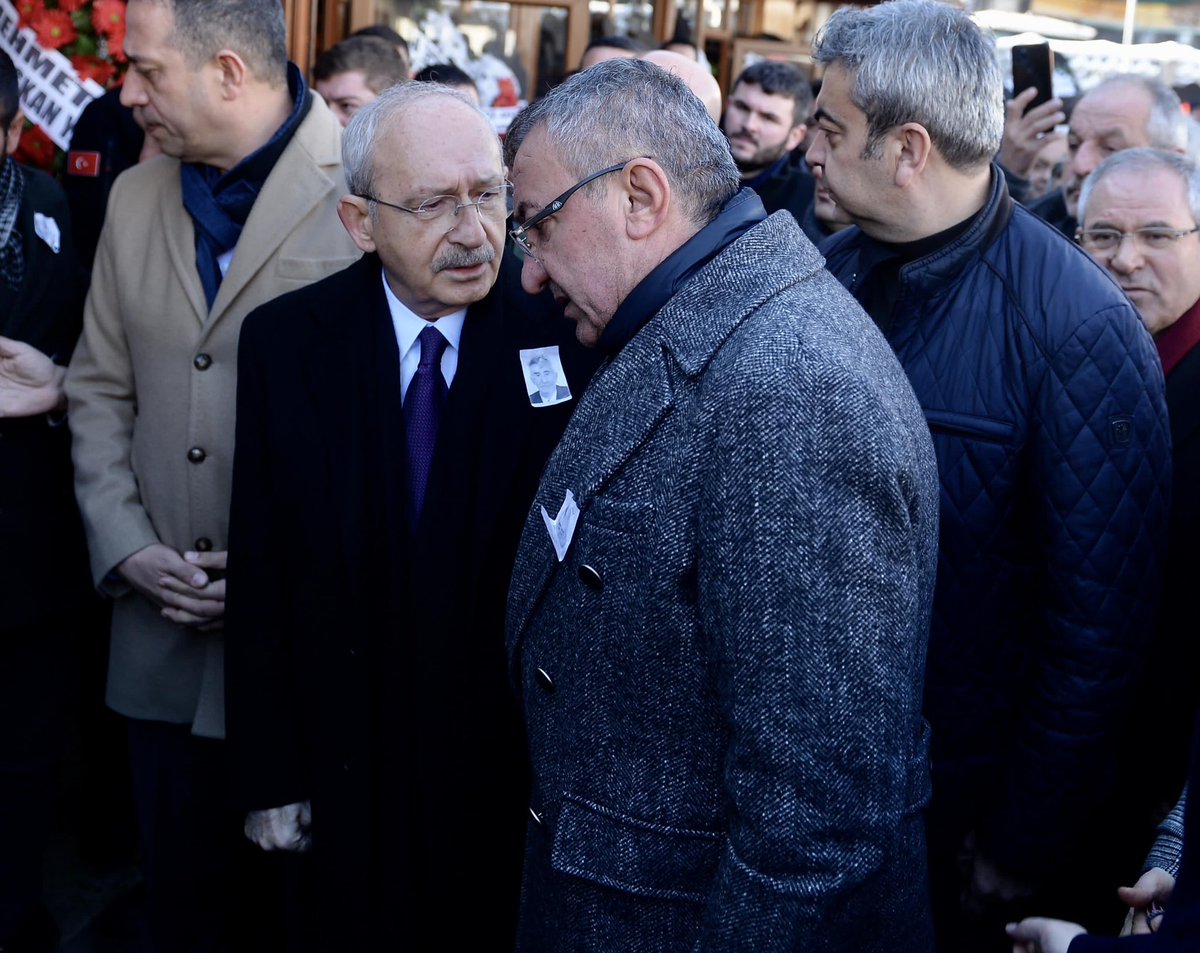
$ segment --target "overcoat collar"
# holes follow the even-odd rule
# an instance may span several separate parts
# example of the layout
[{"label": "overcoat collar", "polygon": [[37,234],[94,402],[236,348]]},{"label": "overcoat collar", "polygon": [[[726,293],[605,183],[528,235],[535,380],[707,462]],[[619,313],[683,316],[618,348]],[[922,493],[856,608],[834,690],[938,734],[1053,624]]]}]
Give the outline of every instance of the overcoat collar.
[{"label": "overcoat collar", "polygon": [[[507,630],[511,657],[515,659],[517,644],[543,591],[560,568],[541,516],[541,505],[554,517],[568,489],[580,507],[580,526],[588,519],[589,506],[671,411],[676,380],[699,378],[718,349],[745,318],[780,291],[819,272],[825,263],[817,251],[802,235],[791,213],[778,212],[747,232],[696,274],[593,378],[562,439],[546,466],[535,502],[528,515],[513,576]],[[797,249],[795,254],[781,255],[779,248]]]},{"label": "overcoat collar", "polygon": [[[171,262],[186,292],[187,300],[198,323],[208,332],[232,309],[244,289],[276,256],[282,243],[295,231],[299,223],[340,186],[325,170],[337,167],[340,161],[340,129],[322,100],[314,96],[311,108],[267,179],[240,236],[234,256],[210,313],[195,264],[195,232],[191,218],[184,208],[178,171],[172,176],[170,193],[159,207]],[[161,158],[155,161],[178,163],[175,159]]]}]

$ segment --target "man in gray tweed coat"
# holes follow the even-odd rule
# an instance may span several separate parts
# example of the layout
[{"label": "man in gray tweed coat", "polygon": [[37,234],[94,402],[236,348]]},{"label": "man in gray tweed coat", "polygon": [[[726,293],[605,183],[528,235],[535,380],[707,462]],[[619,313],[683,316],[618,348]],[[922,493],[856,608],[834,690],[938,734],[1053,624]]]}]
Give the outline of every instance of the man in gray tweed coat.
[{"label": "man in gray tweed coat", "polygon": [[523,701],[534,776],[518,948],[523,951],[830,950],[907,952],[931,949],[922,812],[928,796],[927,738],[920,711],[937,537],[938,483],[930,440],[920,408],[888,346],[786,213],[767,218],[755,193],[743,190],[723,137],[698,100],[672,74],[638,60],[617,60],[594,67],[550,92],[519,117],[506,138],[526,291],[550,288],[584,341],[607,355],[545,471],[525,527],[511,586],[507,634],[512,676]]}]

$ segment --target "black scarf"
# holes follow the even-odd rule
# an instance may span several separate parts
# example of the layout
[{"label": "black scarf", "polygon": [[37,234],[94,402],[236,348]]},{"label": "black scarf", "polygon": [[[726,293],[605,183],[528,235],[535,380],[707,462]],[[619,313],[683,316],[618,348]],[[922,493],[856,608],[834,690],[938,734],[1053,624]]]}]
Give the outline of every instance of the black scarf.
[{"label": "black scarf", "polygon": [[20,288],[24,277],[23,237],[17,225],[24,187],[24,177],[18,162],[0,154],[0,287],[6,287],[15,292]]},{"label": "black scarf", "polygon": [[217,258],[235,246],[257,198],[271,171],[308,111],[311,101],[304,78],[295,64],[288,63],[288,85],[294,104],[290,116],[266,144],[223,174],[218,169],[196,162],[181,165],[181,183],[184,207],[192,217],[195,227],[196,263],[209,308],[213,305],[223,278]]},{"label": "black scarf", "polygon": [[743,188],[726,203],[713,221],[699,231],[659,265],[636,286],[618,308],[597,342],[598,349],[610,355],[617,353],[676,293],[688,279],[748,230],[765,219],[767,214],[758,195],[747,188]]}]

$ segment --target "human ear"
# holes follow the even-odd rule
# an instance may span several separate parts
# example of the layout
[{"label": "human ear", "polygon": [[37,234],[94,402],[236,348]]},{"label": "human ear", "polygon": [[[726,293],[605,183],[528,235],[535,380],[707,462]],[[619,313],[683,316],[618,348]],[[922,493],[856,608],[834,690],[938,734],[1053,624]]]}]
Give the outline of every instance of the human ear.
[{"label": "human ear", "polygon": [[640,158],[632,161],[627,165],[622,183],[625,190],[623,205],[625,213],[626,235],[633,240],[641,240],[653,234],[665,222],[671,203],[671,188],[665,172],[653,159]]},{"label": "human ear", "polygon": [[368,200],[358,196],[346,194],[340,198],[337,209],[338,216],[347,232],[358,248],[365,253],[376,252],[376,243],[373,237],[373,224],[369,212]]},{"label": "human ear", "polygon": [[248,78],[248,70],[242,58],[236,53],[227,49],[222,49],[215,55],[214,61],[220,72],[220,79],[221,91],[224,98],[231,99],[241,95]]},{"label": "human ear", "polygon": [[898,187],[905,187],[924,171],[932,151],[932,144],[927,130],[921,124],[909,122],[898,127],[889,136],[895,148],[896,160],[895,183]]}]

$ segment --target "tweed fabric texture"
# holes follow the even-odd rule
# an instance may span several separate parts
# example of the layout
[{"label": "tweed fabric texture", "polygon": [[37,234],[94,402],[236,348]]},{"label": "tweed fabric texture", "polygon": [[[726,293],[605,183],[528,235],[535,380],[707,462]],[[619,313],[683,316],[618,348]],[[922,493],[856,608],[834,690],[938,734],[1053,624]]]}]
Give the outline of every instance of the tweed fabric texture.
[{"label": "tweed fabric texture", "polygon": [[[870,320],[829,274],[789,213],[777,213],[739,238],[696,275],[593,379],[545,472],[522,538],[511,587],[507,633],[511,670],[524,703],[534,782],[519,944],[522,951],[829,950],[928,951],[930,940],[921,809],[929,794],[925,726],[920,713],[923,667],[936,555],[937,483],[928,431],[902,371]],[[539,511],[556,512],[569,489],[582,510],[566,559],[558,563]]]}]

